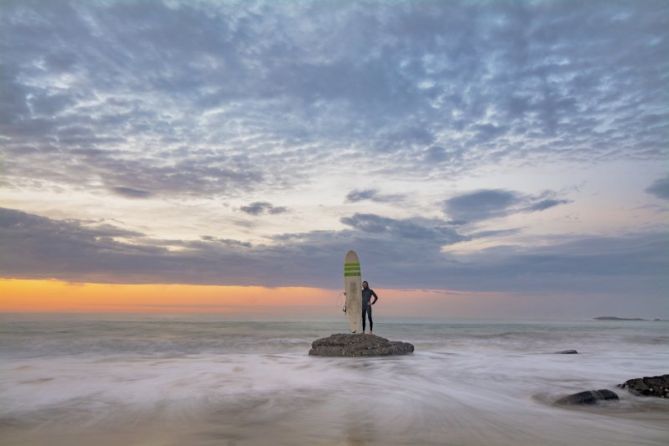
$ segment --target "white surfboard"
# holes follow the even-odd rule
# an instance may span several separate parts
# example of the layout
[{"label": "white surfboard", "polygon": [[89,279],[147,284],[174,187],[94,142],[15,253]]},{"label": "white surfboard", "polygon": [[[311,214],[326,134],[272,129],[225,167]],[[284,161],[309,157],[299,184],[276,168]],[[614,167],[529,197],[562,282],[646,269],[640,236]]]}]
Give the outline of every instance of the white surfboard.
[{"label": "white surfboard", "polygon": [[349,325],[351,332],[360,332],[361,328],[362,306],[361,283],[361,271],[359,259],[355,251],[351,250],[346,253],[344,264],[344,282],[346,297],[346,313],[349,321]]}]

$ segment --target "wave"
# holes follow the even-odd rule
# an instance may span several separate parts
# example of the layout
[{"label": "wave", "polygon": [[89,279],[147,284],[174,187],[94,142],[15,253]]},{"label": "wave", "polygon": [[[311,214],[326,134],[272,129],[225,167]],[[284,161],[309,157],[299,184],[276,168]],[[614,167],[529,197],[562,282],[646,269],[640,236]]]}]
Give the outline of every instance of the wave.
[{"label": "wave", "polygon": [[[83,441],[98,444],[218,444],[222,443],[272,444],[454,444],[471,445],[565,444],[616,445],[630,444],[665,445],[669,436],[669,401],[643,399],[621,392],[621,405],[582,410],[556,408],[551,402],[560,395],[595,388],[609,387],[633,377],[662,373],[669,369],[669,354],[664,345],[650,341],[667,337],[666,329],[610,330],[564,324],[543,328],[537,324],[379,324],[379,334],[416,343],[415,355],[392,358],[314,358],[306,355],[310,341],[337,330],[337,323],[210,323],[162,321],[51,323],[13,323],[0,326],[0,432],[4,444],[70,444]],[[546,355],[550,351],[576,346],[584,352],[578,355]]]}]

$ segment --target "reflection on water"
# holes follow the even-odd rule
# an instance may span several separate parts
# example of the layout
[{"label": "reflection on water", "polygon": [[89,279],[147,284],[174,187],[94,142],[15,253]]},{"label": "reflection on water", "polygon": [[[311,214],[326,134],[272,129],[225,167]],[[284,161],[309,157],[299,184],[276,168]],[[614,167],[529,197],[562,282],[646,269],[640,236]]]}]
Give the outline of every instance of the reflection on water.
[{"label": "reflection on water", "polygon": [[[632,377],[669,373],[669,350],[657,339],[669,339],[669,323],[511,324],[507,323],[379,324],[378,334],[415,343],[415,355],[392,358],[313,358],[306,355],[311,340],[341,330],[341,323],[254,323],[195,320],[136,320],[130,321],[51,320],[47,321],[0,321],[0,436],[3,445],[47,444],[52,445],[90,444],[221,445],[307,444],[320,445],[419,444],[488,445],[665,445],[669,443],[669,400],[639,398],[618,390],[621,401],[592,408],[569,409],[552,406],[556,396],[587,389],[609,387]],[[556,355],[551,352],[568,348],[579,349],[579,355]]]}]

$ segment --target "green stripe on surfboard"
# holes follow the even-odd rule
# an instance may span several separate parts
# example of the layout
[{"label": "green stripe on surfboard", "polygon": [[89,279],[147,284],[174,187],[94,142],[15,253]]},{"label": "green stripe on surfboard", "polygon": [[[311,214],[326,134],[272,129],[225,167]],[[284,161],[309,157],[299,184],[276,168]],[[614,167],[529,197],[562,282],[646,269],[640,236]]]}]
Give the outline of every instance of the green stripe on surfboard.
[{"label": "green stripe on surfboard", "polygon": [[344,275],[346,277],[357,277],[361,276],[361,273],[359,272],[345,272]]}]

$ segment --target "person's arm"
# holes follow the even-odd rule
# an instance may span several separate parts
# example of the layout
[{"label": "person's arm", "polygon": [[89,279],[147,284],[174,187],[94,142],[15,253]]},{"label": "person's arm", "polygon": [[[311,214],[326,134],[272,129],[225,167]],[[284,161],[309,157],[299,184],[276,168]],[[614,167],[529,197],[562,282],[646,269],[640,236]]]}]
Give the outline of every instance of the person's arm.
[{"label": "person's arm", "polygon": [[371,305],[374,305],[378,299],[378,297],[374,291],[372,290],[371,292],[374,299],[373,300],[371,303]]}]

